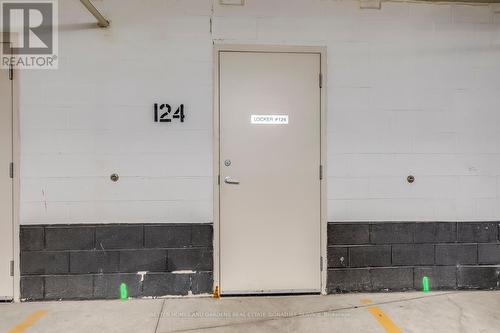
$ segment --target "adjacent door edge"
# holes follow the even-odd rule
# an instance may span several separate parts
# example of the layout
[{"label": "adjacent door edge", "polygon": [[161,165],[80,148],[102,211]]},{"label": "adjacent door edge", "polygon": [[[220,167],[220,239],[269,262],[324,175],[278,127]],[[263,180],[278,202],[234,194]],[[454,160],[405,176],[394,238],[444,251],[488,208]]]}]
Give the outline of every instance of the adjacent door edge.
[{"label": "adjacent door edge", "polygon": [[216,297],[220,296],[221,287],[220,282],[220,170],[219,162],[220,156],[220,131],[219,100],[219,80],[220,60],[219,56],[220,52],[259,52],[282,53],[316,53],[320,55],[320,72],[321,76],[320,99],[320,133],[320,139],[322,176],[320,182],[320,206],[321,213],[320,230],[321,234],[320,236],[321,258],[317,258],[321,261],[321,294],[326,295],[327,267],[327,192],[326,155],[327,157],[326,136],[327,126],[326,111],[327,93],[326,95],[327,79],[326,60],[327,48],[322,46],[267,45],[227,44],[214,44],[213,55],[213,167],[213,266],[213,292]]},{"label": "adjacent door edge", "polygon": [[[13,272],[14,276],[13,283],[13,302],[19,302],[21,298],[20,277],[20,213],[20,141],[20,114],[19,110],[20,104],[20,93],[19,95],[20,87],[20,71],[13,68],[13,74],[11,88],[12,86],[12,104],[11,104],[13,115],[12,119],[13,135],[12,141],[13,145],[12,149],[13,173],[13,253],[14,267]],[[12,33],[0,32],[0,43],[5,42],[11,42],[19,39],[19,33]]]}]

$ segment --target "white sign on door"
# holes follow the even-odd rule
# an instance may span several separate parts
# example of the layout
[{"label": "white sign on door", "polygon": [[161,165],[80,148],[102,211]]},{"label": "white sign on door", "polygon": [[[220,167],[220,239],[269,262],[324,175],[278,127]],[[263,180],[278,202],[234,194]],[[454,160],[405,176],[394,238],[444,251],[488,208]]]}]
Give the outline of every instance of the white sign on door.
[{"label": "white sign on door", "polygon": [[288,115],[251,115],[251,124],[280,124],[278,125],[288,124]]}]

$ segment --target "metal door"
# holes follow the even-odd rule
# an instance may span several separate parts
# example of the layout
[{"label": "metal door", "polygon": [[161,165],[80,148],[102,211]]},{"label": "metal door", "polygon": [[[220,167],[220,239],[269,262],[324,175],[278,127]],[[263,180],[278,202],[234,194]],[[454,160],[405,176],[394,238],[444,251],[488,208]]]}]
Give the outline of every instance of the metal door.
[{"label": "metal door", "polygon": [[320,73],[321,69],[321,55],[317,53],[219,51],[219,114],[220,232],[220,286],[222,294],[231,294],[319,292],[321,287],[320,209],[321,115]]}]

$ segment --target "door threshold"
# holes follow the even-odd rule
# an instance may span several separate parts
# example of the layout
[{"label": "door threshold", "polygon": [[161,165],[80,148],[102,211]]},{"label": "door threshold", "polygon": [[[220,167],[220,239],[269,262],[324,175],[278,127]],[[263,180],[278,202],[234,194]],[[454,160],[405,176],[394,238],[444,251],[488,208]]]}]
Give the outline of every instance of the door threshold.
[{"label": "door threshold", "polygon": [[236,292],[222,293],[220,297],[261,297],[259,296],[267,297],[271,297],[275,296],[279,297],[288,296],[298,296],[317,295],[321,295],[321,291],[274,291],[276,292],[270,291],[264,292]]},{"label": "door threshold", "polygon": [[303,293],[255,293],[251,294],[247,293],[243,294],[221,294],[221,297],[227,298],[236,297],[277,297],[298,296],[317,295],[321,295],[321,293],[319,292],[305,292]]}]

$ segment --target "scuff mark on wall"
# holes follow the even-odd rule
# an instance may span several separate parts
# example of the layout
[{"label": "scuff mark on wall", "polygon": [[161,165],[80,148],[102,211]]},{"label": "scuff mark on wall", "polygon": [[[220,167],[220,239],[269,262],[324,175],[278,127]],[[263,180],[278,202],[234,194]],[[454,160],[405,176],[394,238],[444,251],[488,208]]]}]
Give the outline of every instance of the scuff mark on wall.
[{"label": "scuff mark on wall", "polygon": [[46,215],[48,210],[47,204],[47,201],[45,193],[45,191],[42,187],[42,201],[44,206],[45,212]]},{"label": "scuff mark on wall", "polygon": [[141,278],[140,282],[142,283],[144,280],[144,276],[149,272],[147,271],[141,271],[137,272],[138,273],[136,274],[141,276]]},{"label": "scuff mark on wall", "polygon": [[190,270],[178,270],[176,271],[172,271],[173,274],[191,274],[196,273],[196,271]]}]

